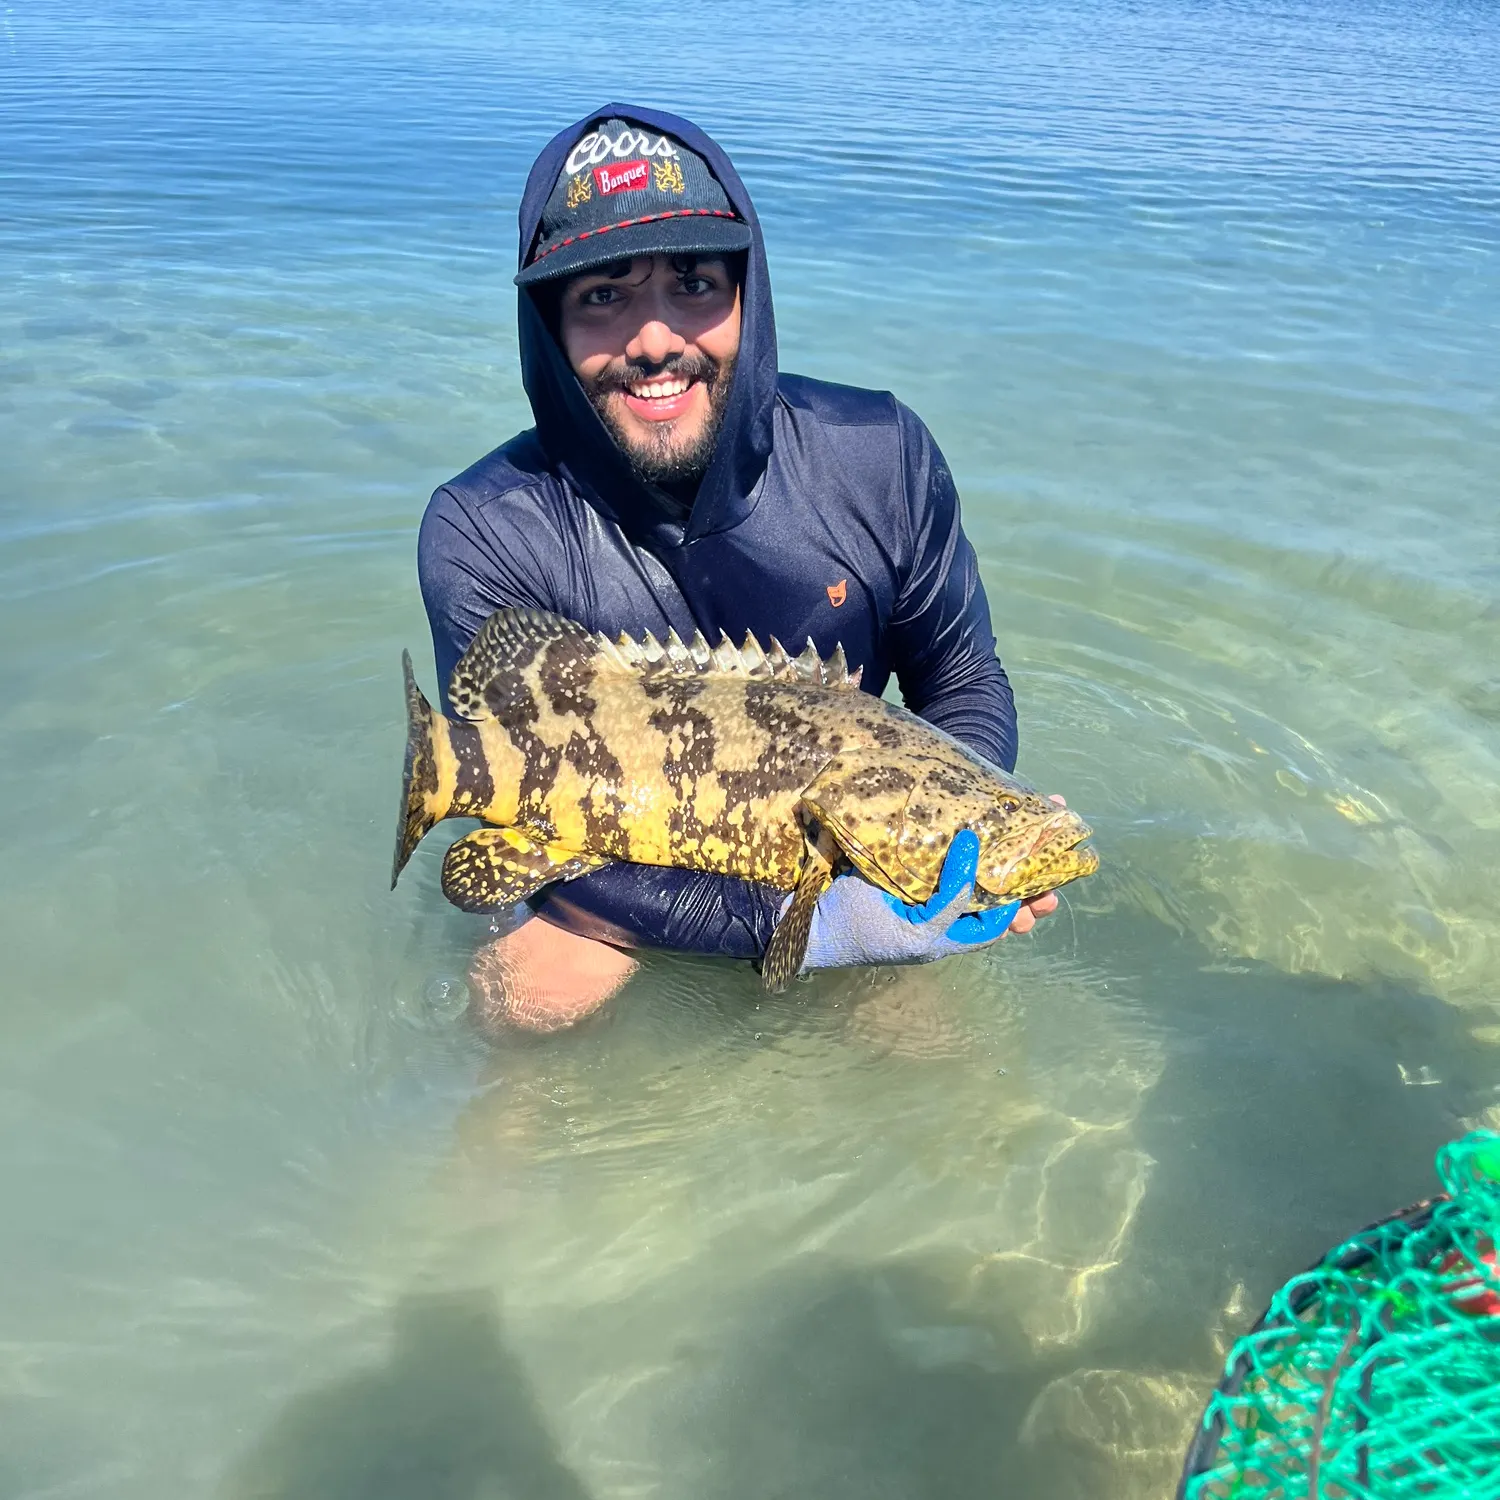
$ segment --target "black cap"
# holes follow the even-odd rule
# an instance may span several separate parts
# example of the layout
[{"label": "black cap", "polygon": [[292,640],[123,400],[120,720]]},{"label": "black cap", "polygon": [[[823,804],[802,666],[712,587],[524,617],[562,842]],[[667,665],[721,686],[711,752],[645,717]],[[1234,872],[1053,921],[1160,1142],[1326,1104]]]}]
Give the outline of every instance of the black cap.
[{"label": "black cap", "polygon": [[542,213],[537,238],[525,268],[514,278],[518,285],[565,277],[640,254],[724,254],[750,247],[751,229],[737,214],[705,160],[668,135],[652,132],[618,118],[597,124],[574,144]]}]

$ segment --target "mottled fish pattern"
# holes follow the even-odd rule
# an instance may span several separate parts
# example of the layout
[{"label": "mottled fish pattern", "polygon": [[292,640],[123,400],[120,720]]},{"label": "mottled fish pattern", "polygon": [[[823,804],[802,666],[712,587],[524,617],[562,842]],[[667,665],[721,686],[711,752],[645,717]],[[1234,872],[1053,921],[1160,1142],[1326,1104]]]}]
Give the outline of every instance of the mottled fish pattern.
[{"label": "mottled fish pattern", "polygon": [[794,658],[777,642],[709,645],[703,636],[611,640],[559,615],[505,608],[490,617],[454,670],[449,692],[454,718],[436,713],[415,683],[409,654],[403,655],[408,713],[408,743],[392,885],[425,832],[446,817],[476,817],[488,825],[455,841],[443,860],[442,891],[465,911],[493,910],[524,900],[545,886],[618,861],[732,874],[795,892],[761,963],[767,988],[781,989],[802,965],[813,908],[834,875],[850,867],[908,903],[931,897],[952,834],[969,827],[980,837],[981,857],[972,910],[1039,894],[1098,868],[1086,824],[909,711],[860,691],[840,647],[825,661],[811,644]]}]

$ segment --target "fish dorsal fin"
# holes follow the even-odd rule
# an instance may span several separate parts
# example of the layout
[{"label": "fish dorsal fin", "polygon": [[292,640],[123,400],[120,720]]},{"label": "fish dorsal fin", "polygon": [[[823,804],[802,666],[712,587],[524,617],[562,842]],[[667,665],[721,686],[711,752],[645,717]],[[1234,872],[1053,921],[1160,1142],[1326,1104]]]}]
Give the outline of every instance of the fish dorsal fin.
[{"label": "fish dorsal fin", "polygon": [[738,672],[741,666],[740,651],[734,645],[728,634],[721,629],[720,645],[713,649],[711,670],[732,674]]},{"label": "fish dorsal fin", "polygon": [[810,637],[801,655],[793,658],[773,635],[767,651],[751,632],[739,648],[722,632],[719,645],[711,647],[700,630],[687,643],[671,628],[664,643],[648,630],[637,640],[624,633],[612,640],[561,615],[533,609],[503,608],[490,615],[455,668],[449,685],[449,698],[456,716],[477,721],[492,712],[486,693],[498,676],[525,671],[542,651],[549,652],[549,669],[562,668],[569,658],[589,661],[594,672],[626,672],[635,674],[720,675],[812,683],[838,690],[859,688],[861,669],[850,670],[841,644],[824,660]]},{"label": "fish dorsal fin", "polygon": [[720,675],[808,682],[836,689],[858,689],[863,669],[850,670],[841,643],[827,659],[821,659],[811,638],[800,656],[793,658],[772,635],[770,651],[763,648],[753,633],[747,632],[743,645],[736,647],[726,632],[721,632],[719,644],[711,647],[700,629],[685,643],[673,628],[663,644],[648,630],[637,640],[624,633],[612,641],[600,634],[592,638],[601,656],[632,671],[681,675]]},{"label": "fish dorsal fin", "polygon": [[674,671],[680,673],[693,673],[699,669],[688,648],[673,628],[669,633],[665,649],[669,663]]},{"label": "fish dorsal fin", "polygon": [[793,659],[792,665],[798,678],[804,681],[822,682],[823,664],[814,642],[809,636],[806,646],[800,655]]},{"label": "fish dorsal fin", "polygon": [[505,607],[494,612],[485,622],[454,669],[449,686],[449,698],[456,716],[471,720],[483,719],[491,712],[485,693],[499,676],[524,671],[540,653],[551,648],[561,660],[570,653],[580,660],[602,656],[600,641],[578,623],[563,616],[535,609]]},{"label": "fish dorsal fin", "polygon": [[758,677],[770,675],[770,664],[758,641],[752,633],[747,632],[744,643],[739,651],[740,660],[749,676]]}]

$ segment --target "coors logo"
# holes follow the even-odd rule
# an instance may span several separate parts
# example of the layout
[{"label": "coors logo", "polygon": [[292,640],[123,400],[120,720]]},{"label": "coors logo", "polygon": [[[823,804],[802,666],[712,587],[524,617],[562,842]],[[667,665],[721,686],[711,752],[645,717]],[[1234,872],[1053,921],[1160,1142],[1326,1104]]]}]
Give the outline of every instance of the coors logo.
[{"label": "coors logo", "polygon": [[644,130],[627,127],[612,137],[603,129],[586,134],[574,147],[565,162],[565,171],[570,174],[577,173],[587,166],[597,166],[611,158],[618,161],[628,158],[672,158],[678,155],[669,139],[661,135],[653,135]]},{"label": "coors logo", "polygon": [[593,174],[596,186],[601,195],[608,195],[618,191],[644,188],[649,184],[650,168],[646,160],[637,160],[616,165],[594,167]]}]

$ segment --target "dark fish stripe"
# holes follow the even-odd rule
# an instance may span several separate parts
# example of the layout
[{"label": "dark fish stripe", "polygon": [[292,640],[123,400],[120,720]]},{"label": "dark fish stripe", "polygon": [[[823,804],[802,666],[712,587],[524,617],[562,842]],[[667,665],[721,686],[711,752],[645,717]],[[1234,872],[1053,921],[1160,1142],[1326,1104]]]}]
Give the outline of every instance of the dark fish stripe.
[{"label": "dark fish stripe", "polygon": [[449,720],[450,738],[456,762],[456,785],[453,800],[453,812],[464,815],[478,815],[489,807],[495,796],[495,786],[478,727],[461,721]]}]

